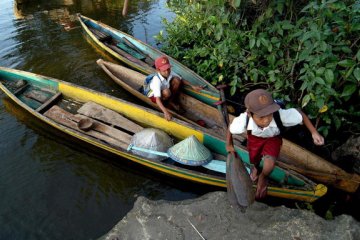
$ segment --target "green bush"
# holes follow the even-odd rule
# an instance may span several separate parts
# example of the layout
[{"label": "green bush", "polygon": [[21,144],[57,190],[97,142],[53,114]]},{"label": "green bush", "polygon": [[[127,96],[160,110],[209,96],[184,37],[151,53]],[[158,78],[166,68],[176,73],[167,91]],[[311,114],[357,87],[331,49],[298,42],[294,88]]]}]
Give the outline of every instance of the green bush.
[{"label": "green bush", "polygon": [[345,125],[353,127],[357,132],[360,128],[359,118],[360,114],[359,88],[360,84],[360,1],[311,1],[305,5],[301,5],[304,1],[267,1],[267,5],[253,5],[248,2],[241,6],[242,1],[231,0],[205,1],[193,1],[180,0],[171,2],[171,6],[178,15],[172,23],[164,20],[167,33],[166,37],[161,31],[156,37],[158,41],[162,43],[162,50],[191,68],[214,85],[221,83],[228,83],[231,87],[231,94],[241,94],[256,87],[262,87],[272,91],[274,95],[287,101],[288,105],[302,107],[316,123],[322,133],[326,136],[330,128],[338,130]]}]

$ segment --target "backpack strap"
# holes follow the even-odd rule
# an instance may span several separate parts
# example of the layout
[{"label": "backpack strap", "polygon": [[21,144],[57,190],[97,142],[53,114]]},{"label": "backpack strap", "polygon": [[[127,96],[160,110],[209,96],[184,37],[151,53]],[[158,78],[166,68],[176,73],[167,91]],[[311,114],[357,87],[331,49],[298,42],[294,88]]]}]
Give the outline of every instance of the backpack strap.
[{"label": "backpack strap", "polygon": [[280,135],[282,135],[285,131],[286,129],[283,124],[281,120],[279,111],[277,111],[273,113],[273,116],[276,124],[280,131]]},{"label": "backpack strap", "polygon": [[[279,111],[277,111],[273,113],[273,117],[277,126],[278,127],[280,131],[280,135],[282,135],[285,131],[286,129],[283,124],[281,120]],[[249,118],[248,114],[247,116],[246,114],[246,123],[245,127],[246,129],[248,128]],[[247,133],[247,134],[251,134],[251,130],[247,130]]]},{"label": "backpack strap", "polygon": [[147,76],[146,77],[144,81],[144,84],[150,84],[153,78],[156,74],[153,73]]},{"label": "backpack strap", "polygon": [[247,134],[247,135],[251,134],[251,130],[247,130],[249,122],[249,114],[247,111],[246,118],[246,122],[245,127]]}]

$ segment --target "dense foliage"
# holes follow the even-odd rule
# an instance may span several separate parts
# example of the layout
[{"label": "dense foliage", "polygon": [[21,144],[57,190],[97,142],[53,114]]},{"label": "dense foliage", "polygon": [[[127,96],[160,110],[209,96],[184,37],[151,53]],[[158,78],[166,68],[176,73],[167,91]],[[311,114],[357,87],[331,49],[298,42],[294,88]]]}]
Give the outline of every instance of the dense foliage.
[{"label": "dense foliage", "polygon": [[276,96],[287,101],[288,105],[302,107],[312,119],[316,119],[317,128],[326,136],[330,128],[338,130],[345,126],[351,126],[353,131],[359,131],[360,127],[359,119],[360,113],[360,49],[360,1],[340,1],[334,0],[324,1],[265,1],[258,5],[253,5],[256,1],[225,0],[199,1],[178,0],[171,2],[171,7],[177,12],[177,16],[173,22],[165,21],[167,36],[160,32],[157,38],[162,44],[162,50],[179,60],[215,85],[219,83],[229,83],[231,87],[231,94],[242,94],[254,88],[261,87],[268,89]]}]

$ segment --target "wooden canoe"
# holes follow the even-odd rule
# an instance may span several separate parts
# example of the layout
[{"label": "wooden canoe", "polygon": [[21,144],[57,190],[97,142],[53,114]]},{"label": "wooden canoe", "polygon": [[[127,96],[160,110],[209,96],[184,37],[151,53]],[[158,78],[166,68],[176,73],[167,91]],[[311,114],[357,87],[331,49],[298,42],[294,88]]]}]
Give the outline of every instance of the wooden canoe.
[{"label": "wooden canoe", "polygon": [[166,55],[169,59],[173,71],[175,72],[194,85],[205,86],[205,88],[199,92],[197,92],[190,88],[185,87],[185,91],[190,95],[208,104],[212,105],[219,100],[219,91],[207,81],[185,66],[171,57],[167,55],[147,44],[125,33],[90,18],[77,14],[82,27],[86,33],[99,47],[107,52],[120,61],[134,69],[147,75],[155,72],[155,69],[153,65],[154,60],[159,56]]},{"label": "wooden canoe", "polygon": [[[217,109],[210,106],[184,93],[180,93],[180,97],[179,98],[181,107],[186,110],[185,113],[179,114],[169,109],[169,110],[175,117],[188,122],[192,124],[198,125],[198,121],[204,121],[208,129],[213,132],[223,136],[225,133],[221,124],[221,117]],[[105,72],[110,78],[123,88],[142,101],[146,103],[152,107],[157,109],[161,111],[157,104],[152,102],[149,98],[142,94],[139,90],[143,84],[145,75],[123,66],[99,59],[97,63]]]},{"label": "wooden canoe", "polygon": [[[44,123],[67,134],[107,152],[142,165],[159,172],[173,177],[198,183],[226,188],[225,174],[212,171],[201,167],[191,167],[175,163],[169,159],[159,161],[137,155],[127,150],[132,134],[146,127],[158,128],[168,133],[178,141],[193,135],[203,144],[217,156],[226,156],[225,142],[215,136],[205,133],[189,124],[180,120],[166,121],[161,113],[125,101],[111,96],[66,82],[23,71],[0,67],[0,87],[6,95],[35,117]],[[271,196],[311,202],[324,195],[327,190],[326,186],[314,183],[301,175],[276,167],[272,173],[268,193]],[[76,124],[83,118],[89,118],[96,123],[94,128],[86,132],[79,129]],[[248,161],[248,154],[243,148],[235,149],[244,161]]]},{"label": "wooden canoe", "polygon": [[[283,144],[279,160],[277,164],[282,167],[302,174],[316,181],[329,185],[347,192],[353,193],[358,189],[360,182],[360,176],[357,174],[350,174],[333,164],[303,148],[283,138]],[[207,129],[202,128],[202,131],[206,131],[221,138],[225,135],[222,129],[222,118],[218,111],[214,108],[197,100],[186,94],[180,94],[180,103],[185,110],[186,108],[186,113],[181,115],[174,113],[176,117],[183,119],[191,123],[198,122],[200,119],[206,123]],[[153,107],[159,110],[160,108],[137,90],[142,86],[145,76],[142,74],[125,67],[99,59],[97,63],[110,77],[114,81],[136,97]],[[234,144],[240,146],[242,139],[238,137]],[[230,115],[230,123],[235,116]]]}]

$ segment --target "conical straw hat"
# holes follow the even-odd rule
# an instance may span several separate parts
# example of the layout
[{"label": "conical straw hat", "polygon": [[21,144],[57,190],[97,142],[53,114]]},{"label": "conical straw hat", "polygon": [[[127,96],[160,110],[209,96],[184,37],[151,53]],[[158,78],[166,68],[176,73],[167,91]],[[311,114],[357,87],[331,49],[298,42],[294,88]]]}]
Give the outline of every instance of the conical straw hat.
[{"label": "conical straw hat", "polygon": [[203,145],[200,143],[194,135],[193,135],[189,137],[171,147],[168,151],[169,156],[175,161],[187,165],[195,166],[199,166],[208,163],[212,158],[211,152]]},{"label": "conical straw hat", "polygon": [[[131,142],[132,145],[146,149],[151,150],[162,152],[166,152],[169,148],[173,146],[173,142],[171,138],[168,134],[163,131],[159,129],[150,128],[146,128],[141,131],[133,135]],[[161,160],[167,158],[165,157],[146,152],[142,151],[134,150],[132,150],[135,154],[153,159]]]}]

